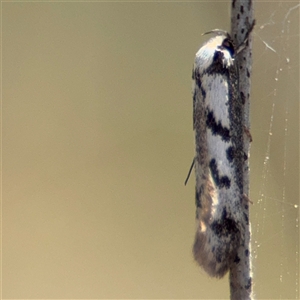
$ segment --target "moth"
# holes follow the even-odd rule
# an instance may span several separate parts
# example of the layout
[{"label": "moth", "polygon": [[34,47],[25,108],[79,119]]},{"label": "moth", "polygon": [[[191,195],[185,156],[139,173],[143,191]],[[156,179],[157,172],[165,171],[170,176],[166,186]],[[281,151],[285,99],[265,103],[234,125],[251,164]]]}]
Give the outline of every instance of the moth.
[{"label": "moth", "polygon": [[235,47],[231,36],[226,32],[218,29],[211,32],[215,35],[202,46],[196,54],[192,75],[193,81],[193,127],[195,134],[195,144],[196,152],[193,164],[195,169],[196,185],[196,231],[193,249],[194,258],[198,263],[210,276],[221,278],[226,274],[232,263],[238,262],[237,250],[243,239],[245,229],[243,224],[248,223],[247,216],[243,210],[243,160],[244,156],[243,147],[243,126],[242,121],[243,105],[239,95],[238,72],[235,57],[245,46],[245,42],[254,26],[254,22],[246,37],[242,47]]}]

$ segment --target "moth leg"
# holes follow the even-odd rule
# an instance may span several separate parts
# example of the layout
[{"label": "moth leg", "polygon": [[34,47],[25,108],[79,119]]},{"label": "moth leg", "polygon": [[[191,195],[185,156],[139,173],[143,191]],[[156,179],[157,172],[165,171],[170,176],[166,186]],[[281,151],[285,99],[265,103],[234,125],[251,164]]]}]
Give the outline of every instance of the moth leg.
[{"label": "moth leg", "polygon": [[244,125],[244,132],[248,138],[250,143],[253,141],[252,136],[249,129]]},{"label": "moth leg", "polygon": [[238,54],[247,46],[247,42],[251,33],[252,32],[255,25],[255,21],[254,19],[242,43],[237,47],[236,54]]},{"label": "moth leg", "polygon": [[186,185],[189,179],[190,175],[195,163],[195,157],[193,160],[190,168],[186,179],[184,184]]},{"label": "moth leg", "polygon": [[247,203],[251,203],[253,206],[253,200],[252,202],[246,194],[243,194],[242,196],[243,200],[247,202]]}]

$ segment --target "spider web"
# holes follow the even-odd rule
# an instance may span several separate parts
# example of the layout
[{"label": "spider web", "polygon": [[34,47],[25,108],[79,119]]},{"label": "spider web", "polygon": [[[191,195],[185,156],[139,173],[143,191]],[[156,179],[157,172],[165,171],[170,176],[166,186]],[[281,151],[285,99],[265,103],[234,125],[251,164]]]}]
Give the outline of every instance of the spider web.
[{"label": "spider web", "polygon": [[299,112],[299,12],[300,4],[289,2],[279,2],[277,3],[260,3],[256,7],[256,14],[257,24],[254,35],[254,55],[251,110],[252,126],[251,130],[254,136],[254,142],[251,146],[251,198],[255,203],[251,210],[252,233],[252,249],[255,298],[284,299],[299,299],[299,128],[298,124]]}]

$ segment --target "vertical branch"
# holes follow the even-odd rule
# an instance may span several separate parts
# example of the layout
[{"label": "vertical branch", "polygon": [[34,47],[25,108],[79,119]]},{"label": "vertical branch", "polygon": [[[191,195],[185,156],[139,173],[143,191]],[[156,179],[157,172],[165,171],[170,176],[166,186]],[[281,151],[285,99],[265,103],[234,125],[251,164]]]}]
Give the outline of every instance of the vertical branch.
[{"label": "vertical branch", "polygon": [[[249,217],[249,201],[246,196],[242,201],[244,218],[245,220],[245,236],[242,238],[240,246],[237,252],[236,262],[230,269],[230,288],[231,300],[236,299],[244,299],[242,300],[252,299],[251,254],[251,243],[250,245],[251,231]],[[250,129],[250,80],[252,61],[252,47],[251,36],[250,36],[245,48],[241,53],[236,56],[239,75],[239,87],[240,99],[243,105],[243,113],[241,116],[246,131]],[[252,0],[232,0],[231,35],[236,45],[241,45],[244,40],[247,33],[253,22],[253,13]],[[243,195],[249,195],[249,161],[250,137],[244,134],[243,149],[248,158],[244,161],[239,163],[243,164],[243,178],[241,179],[243,183]]]}]

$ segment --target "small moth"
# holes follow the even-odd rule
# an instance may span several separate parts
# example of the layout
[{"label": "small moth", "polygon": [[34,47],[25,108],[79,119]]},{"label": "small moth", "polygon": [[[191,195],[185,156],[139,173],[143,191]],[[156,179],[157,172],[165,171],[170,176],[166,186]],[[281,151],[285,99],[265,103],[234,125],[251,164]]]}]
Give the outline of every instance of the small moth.
[{"label": "small moth", "polygon": [[[243,241],[245,221],[248,222],[247,215],[243,213],[243,166],[242,162],[244,157],[243,148],[242,102],[239,96],[238,81],[238,71],[235,61],[235,56],[243,49],[236,48],[231,37],[227,32],[220,30],[213,30],[214,36],[203,45],[196,54],[192,75],[193,81],[193,127],[195,134],[196,153],[193,163],[195,168],[196,186],[196,232],[193,250],[194,258],[203,269],[211,276],[221,278],[226,274],[232,263],[237,262],[239,258],[236,250]],[[244,44],[254,24],[245,38]]]}]

